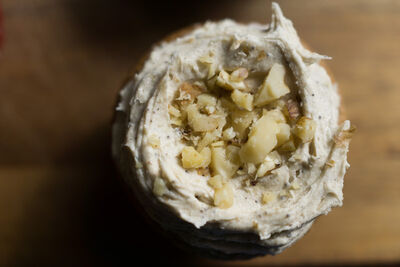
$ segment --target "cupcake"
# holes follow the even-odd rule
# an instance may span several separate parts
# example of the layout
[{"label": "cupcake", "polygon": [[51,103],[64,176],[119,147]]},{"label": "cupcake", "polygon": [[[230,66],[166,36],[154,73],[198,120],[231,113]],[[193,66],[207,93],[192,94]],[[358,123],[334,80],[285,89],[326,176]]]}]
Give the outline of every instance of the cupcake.
[{"label": "cupcake", "polygon": [[349,121],[340,121],[340,100],[338,89],[320,62],[330,58],[310,51],[303,45],[290,20],[284,17],[278,4],[272,3],[272,20],[269,25],[251,24],[245,25],[229,20],[210,22],[180,31],[154,47],[121,90],[113,125],[112,154],[123,178],[144,210],[162,229],[185,247],[207,256],[227,259],[244,258],[279,253],[291,245],[305,234],[319,215],[326,214],[334,207],[342,205],[343,178],[348,167],[347,156],[349,143],[353,130]]}]

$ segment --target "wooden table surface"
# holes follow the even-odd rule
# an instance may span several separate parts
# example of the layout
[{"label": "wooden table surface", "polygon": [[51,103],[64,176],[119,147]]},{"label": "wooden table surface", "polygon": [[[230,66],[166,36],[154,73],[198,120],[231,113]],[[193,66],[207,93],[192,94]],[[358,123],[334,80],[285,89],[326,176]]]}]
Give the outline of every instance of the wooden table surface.
[{"label": "wooden table surface", "polygon": [[236,266],[261,266],[267,264],[400,263],[400,26],[400,0],[279,1],[286,15],[292,19],[299,33],[316,51],[334,57],[328,64],[339,84],[349,119],[357,126],[358,131],[352,143],[349,159],[351,167],[345,180],[345,199],[343,207],[334,209],[328,216],[322,216],[304,238],[279,256],[258,258],[245,262],[222,262],[199,259],[175,248],[159,234],[154,232],[132,206],[119,182],[109,155],[109,131],[115,97],[121,81],[135,62],[153,43],[172,31],[194,22],[229,17],[245,22],[252,21],[269,22],[270,6],[268,1],[195,1],[67,0],[2,0],[5,27],[5,40],[0,62],[0,266],[115,266],[120,264],[133,265],[144,259],[153,263],[163,263]]}]

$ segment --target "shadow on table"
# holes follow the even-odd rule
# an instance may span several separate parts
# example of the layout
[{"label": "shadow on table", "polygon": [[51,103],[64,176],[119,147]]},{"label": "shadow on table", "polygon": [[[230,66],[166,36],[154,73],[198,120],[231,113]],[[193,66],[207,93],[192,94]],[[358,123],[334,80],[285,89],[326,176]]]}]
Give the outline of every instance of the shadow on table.
[{"label": "shadow on table", "polygon": [[[156,265],[164,265],[169,264],[182,265],[186,262],[197,262],[197,258],[182,251],[174,246],[146,220],[134,205],[128,191],[119,179],[118,174],[109,155],[110,139],[108,135],[108,127],[101,128],[92,136],[71,148],[66,158],[82,154],[86,155],[92,159],[82,164],[66,165],[58,164],[40,173],[40,180],[44,181],[24,205],[24,214],[19,226],[22,231],[14,254],[12,266],[30,266],[34,265],[43,266],[136,266],[140,263]],[[105,151],[93,149],[94,144],[98,144]],[[95,154],[100,153],[104,156],[91,155],[90,150]]]}]

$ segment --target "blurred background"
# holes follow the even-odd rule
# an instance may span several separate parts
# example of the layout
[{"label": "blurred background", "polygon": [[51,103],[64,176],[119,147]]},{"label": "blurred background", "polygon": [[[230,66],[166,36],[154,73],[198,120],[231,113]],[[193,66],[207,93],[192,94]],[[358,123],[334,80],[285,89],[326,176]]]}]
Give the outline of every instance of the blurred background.
[{"label": "blurred background", "polygon": [[110,156],[110,125],[117,93],[121,83],[135,63],[153,44],[172,32],[193,23],[229,17],[242,22],[254,21],[267,24],[270,20],[270,0],[193,1],[74,0],[1,0],[4,41],[0,57],[0,266],[138,266],[142,263],[210,266],[323,265],[366,265],[400,264],[400,74],[400,1],[392,0],[304,0],[279,1],[286,16],[292,20],[300,36],[317,52],[331,56],[333,60],[327,63],[340,87],[347,116],[357,126],[358,131],[352,143],[349,158],[351,167],[345,180],[345,204],[317,220],[310,232],[296,244],[278,256],[257,258],[246,262],[223,262],[201,259],[175,248],[161,235],[155,232],[132,205],[118,178]]}]

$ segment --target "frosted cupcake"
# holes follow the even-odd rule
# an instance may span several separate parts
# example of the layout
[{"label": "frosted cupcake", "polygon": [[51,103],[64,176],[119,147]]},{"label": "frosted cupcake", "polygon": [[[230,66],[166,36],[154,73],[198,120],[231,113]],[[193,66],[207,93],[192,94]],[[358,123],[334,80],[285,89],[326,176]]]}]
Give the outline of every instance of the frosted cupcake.
[{"label": "frosted cupcake", "polygon": [[329,212],[333,207],[342,205],[343,178],[348,167],[347,155],[352,129],[349,121],[339,122],[340,99],[337,88],[319,61],[329,58],[312,52],[303,46],[290,20],[284,17],[278,5],[272,3],[272,22],[268,25],[253,24],[243,25],[230,20],[211,22],[181,31],[153,48],[121,91],[113,131],[113,156],[124,178],[139,202],[154,221],[185,246],[206,255],[222,258],[247,258],[259,255],[279,253],[304,235],[318,216]]}]

